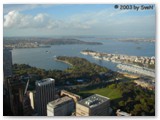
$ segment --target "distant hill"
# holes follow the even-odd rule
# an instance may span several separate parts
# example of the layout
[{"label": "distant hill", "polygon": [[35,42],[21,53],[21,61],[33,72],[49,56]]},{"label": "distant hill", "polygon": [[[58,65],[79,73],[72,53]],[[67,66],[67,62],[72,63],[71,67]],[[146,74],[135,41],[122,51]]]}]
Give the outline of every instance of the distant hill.
[{"label": "distant hill", "polygon": [[45,38],[39,37],[41,38],[37,37],[5,37],[3,38],[4,42],[4,45],[8,45],[15,44],[24,43],[22,44],[26,43],[30,43],[35,42],[33,43],[37,42],[39,44],[56,45],[60,45],[69,44],[80,44],[95,45],[102,45],[102,43],[98,42],[88,42],[76,39],[70,38]]}]

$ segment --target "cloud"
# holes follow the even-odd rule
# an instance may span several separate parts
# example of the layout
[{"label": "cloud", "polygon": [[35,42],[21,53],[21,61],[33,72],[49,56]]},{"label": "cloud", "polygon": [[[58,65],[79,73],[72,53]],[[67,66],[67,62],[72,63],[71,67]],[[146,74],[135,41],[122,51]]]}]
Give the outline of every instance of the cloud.
[{"label": "cloud", "polygon": [[58,26],[59,22],[56,20],[54,20],[47,14],[40,13],[34,16],[29,15],[25,15],[20,13],[17,11],[12,11],[10,12],[4,16],[4,28],[48,28],[50,29]]},{"label": "cloud", "polygon": [[23,16],[19,14],[19,13],[15,11],[12,11],[8,13],[8,14],[4,16],[4,27],[12,27],[20,22],[20,21]]},{"label": "cloud", "polygon": [[51,15],[47,13],[39,13],[35,15],[27,14],[25,14],[20,11],[15,10],[11,11],[4,15],[4,30],[6,34],[8,33],[12,34],[11,30],[14,31],[19,31],[26,34],[27,32],[31,34],[35,33],[32,31],[39,31],[36,33],[45,34],[60,34],[58,35],[65,34],[94,34],[113,35],[124,34],[125,37],[125,35],[130,33],[131,35],[134,34],[149,34],[155,30],[155,15],[153,14],[142,14],[144,15],[136,14],[132,15],[130,14],[134,12],[128,10],[124,11],[117,10],[113,9],[102,9],[104,10],[94,11],[89,11],[81,13],[78,13],[66,16],[64,19],[59,20],[56,16],[57,15]]},{"label": "cloud", "polygon": [[[105,9],[97,12],[91,12],[69,16],[69,18],[64,20],[53,19],[49,14],[44,13],[40,13],[36,15],[27,15],[23,14],[18,11],[14,10],[9,12],[5,15],[4,16],[4,28],[11,28],[15,27],[20,28],[44,28],[51,29],[59,27],[60,28],[64,28],[69,29],[67,28],[82,29],[90,29],[96,24],[102,23],[105,21],[106,21],[110,22],[111,18],[119,14],[122,14],[126,12],[118,11],[114,11],[109,9]],[[30,5],[30,8],[33,8],[37,6],[38,5]],[[24,10],[26,6],[24,6],[23,10]],[[16,8],[19,9],[17,8],[22,9],[21,7]]]},{"label": "cloud", "polygon": [[54,5],[46,4],[42,5],[44,4],[4,4],[3,9],[4,7],[3,13],[6,14],[11,11],[20,11],[18,12],[30,10],[37,8],[41,8],[39,7],[43,8],[46,8]]},{"label": "cloud", "polygon": [[119,11],[111,9],[105,9],[100,11],[95,11],[86,13],[78,14],[71,16],[69,20],[71,23],[75,23],[78,22],[84,24],[81,26],[85,25],[83,26],[87,26],[87,28],[92,28],[93,26],[102,24],[105,25],[109,24],[113,24],[114,21],[118,21],[118,19],[115,19],[118,15],[125,14],[130,11]]},{"label": "cloud", "polygon": [[90,23],[86,21],[87,22],[82,21],[70,20],[72,21],[65,20],[61,21],[63,20],[54,19],[48,14],[44,13],[40,13],[36,15],[26,15],[14,10],[15,11],[10,11],[8,14],[4,15],[4,28],[42,28],[53,29],[58,27],[61,28],[68,28],[85,29],[89,29],[90,27]]}]

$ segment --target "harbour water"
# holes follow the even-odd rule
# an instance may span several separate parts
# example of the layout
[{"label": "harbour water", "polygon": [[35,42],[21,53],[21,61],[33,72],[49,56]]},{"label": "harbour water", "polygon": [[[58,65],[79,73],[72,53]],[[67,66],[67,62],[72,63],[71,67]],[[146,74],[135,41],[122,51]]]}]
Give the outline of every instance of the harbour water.
[{"label": "harbour water", "polygon": [[24,64],[28,64],[35,67],[46,69],[46,70],[53,69],[63,70],[69,68],[67,67],[71,67],[69,65],[62,62],[56,61],[54,58],[57,56],[75,56],[85,58],[91,62],[93,62],[100,65],[116,71],[117,69],[116,65],[118,64],[107,61],[104,61],[92,58],[91,56],[87,56],[80,53],[80,51],[87,49],[95,51],[110,53],[118,54],[122,54],[140,56],[147,56],[152,57],[150,56],[155,56],[155,43],[153,42],[124,42],[116,40],[103,40],[95,38],[82,38],[79,40],[88,41],[94,41],[103,43],[103,45],[52,45],[51,47],[47,48],[31,48],[17,49],[13,49],[12,51],[13,63]]}]

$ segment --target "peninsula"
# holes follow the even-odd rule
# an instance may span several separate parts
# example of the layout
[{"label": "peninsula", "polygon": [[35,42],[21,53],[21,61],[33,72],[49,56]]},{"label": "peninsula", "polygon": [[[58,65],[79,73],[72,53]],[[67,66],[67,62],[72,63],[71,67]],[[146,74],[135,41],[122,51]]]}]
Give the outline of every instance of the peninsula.
[{"label": "peninsula", "polygon": [[139,56],[132,56],[120,54],[116,54],[104,53],[98,52],[91,50],[84,50],[80,52],[82,53],[80,54],[89,55],[93,57],[93,58],[102,60],[114,62],[119,63],[124,63],[128,64],[126,63],[134,64],[145,67],[152,68],[154,69],[155,67],[155,57],[153,56],[154,57]]}]

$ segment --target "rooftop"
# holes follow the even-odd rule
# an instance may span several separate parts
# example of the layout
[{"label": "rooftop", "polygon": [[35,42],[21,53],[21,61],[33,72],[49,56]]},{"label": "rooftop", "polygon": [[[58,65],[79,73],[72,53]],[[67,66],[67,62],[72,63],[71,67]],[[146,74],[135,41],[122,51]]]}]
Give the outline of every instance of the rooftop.
[{"label": "rooftop", "polygon": [[56,106],[64,104],[69,101],[73,99],[67,96],[64,96],[64,97],[57,99],[48,103],[48,107],[49,106],[53,108],[57,107]]},{"label": "rooftop", "polygon": [[36,84],[39,86],[44,85],[51,83],[55,81],[53,78],[46,78],[48,79],[44,79],[37,81],[36,80]]},{"label": "rooftop", "polygon": [[109,98],[96,94],[93,95],[88,97],[78,102],[78,103],[87,107],[92,108],[97,106],[109,100]]}]

